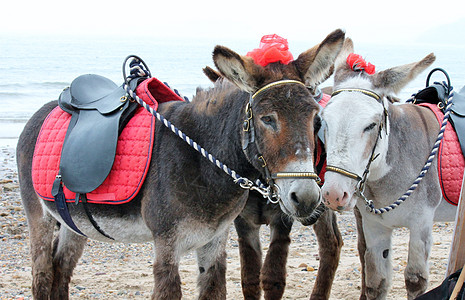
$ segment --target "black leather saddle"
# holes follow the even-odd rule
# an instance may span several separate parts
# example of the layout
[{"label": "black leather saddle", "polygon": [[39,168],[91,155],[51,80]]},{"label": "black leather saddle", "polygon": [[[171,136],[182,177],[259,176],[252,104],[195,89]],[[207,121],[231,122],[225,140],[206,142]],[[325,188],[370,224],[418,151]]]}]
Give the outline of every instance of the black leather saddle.
[{"label": "black leather saddle", "polygon": [[138,106],[137,103],[129,101],[129,97],[122,86],[118,86],[111,80],[102,76],[91,74],[78,76],[61,94],[58,101],[60,108],[72,115],[63,145],[60,163],[60,172],[62,181],[68,189],[76,193],[76,200],[79,201],[79,195],[91,192],[101,185],[108,175],[112,167],[115,158],[118,136],[121,131],[133,115]]}]

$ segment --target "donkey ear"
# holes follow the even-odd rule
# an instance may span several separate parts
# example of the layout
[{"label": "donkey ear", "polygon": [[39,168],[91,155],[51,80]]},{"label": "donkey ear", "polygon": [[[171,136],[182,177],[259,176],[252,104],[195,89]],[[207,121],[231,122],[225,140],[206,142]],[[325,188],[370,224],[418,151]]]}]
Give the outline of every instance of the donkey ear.
[{"label": "donkey ear", "polygon": [[242,56],[231,50],[223,46],[216,46],[213,52],[213,60],[215,65],[222,75],[235,84],[241,89],[250,93],[255,91],[258,87],[255,75],[259,73],[262,69],[262,68],[254,63],[251,57]]},{"label": "donkey ear", "polygon": [[332,70],[334,62],[340,51],[344,41],[345,36],[345,32],[340,29],[338,29],[331,33],[319,44],[299,55],[299,56],[293,63],[302,76],[302,79],[306,85],[312,88],[316,87],[321,82],[328,78]]},{"label": "donkey ear", "polygon": [[392,93],[398,93],[400,90],[434,62],[436,58],[434,54],[435,53],[431,53],[421,60],[421,61],[413,63],[395,67],[382,71],[378,73],[373,76],[373,86],[378,89],[384,90],[387,94]]},{"label": "donkey ear", "polygon": [[222,78],[222,76],[219,72],[208,66],[206,66],[206,67],[202,69],[204,74],[208,77],[210,81],[211,81],[214,83],[218,80]]},{"label": "donkey ear", "polygon": [[343,45],[341,50],[337,58],[336,59],[334,66],[335,66],[335,72],[339,69],[346,69],[344,68],[350,69],[350,68],[347,63],[347,58],[349,54],[354,52],[354,46],[353,42],[350,38],[346,38]]}]

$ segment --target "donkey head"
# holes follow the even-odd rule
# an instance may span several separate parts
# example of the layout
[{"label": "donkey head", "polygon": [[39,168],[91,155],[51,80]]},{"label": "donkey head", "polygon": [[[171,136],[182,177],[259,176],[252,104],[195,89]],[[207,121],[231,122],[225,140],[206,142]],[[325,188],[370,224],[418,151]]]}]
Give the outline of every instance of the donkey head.
[{"label": "donkey head", "polygon": [[322,118],[326,125],[325,132],[325,145],[327,153],[327,171],[325,175],[325,182],[321,191],[324,203],[333,210],[350,210],[355,206],[357,197],[352,197],[359,192],[366,180],[375,180],[384,176],[389,170],[386,160],[389,140],[389,107],[392,94],[400,91],[403,87],[434,62],[435,58],[434,54],[430,54],[418,62],[395,67],[369,75],[363,70],[349,65],[348,57],[353,51],[353,42],[347,38],[335,65],[334,88],[333,96],[328,104],[322,112]]},{"label": "donkey head", "polygon": [[242,56],[225,47],[217,46],[213,53],[214,63],[223,76],[251,95],[244,111],[244,121],[242,133],[242,143],[245,155],[249,161],[272,185],[279,193],[279,203],[283,211],[301,221],[305,220],[320,203],[319,190],[314,171],[314,153],[316,137],[315,132],[320,123],[318,104],[314,101],[312,93],[320,82],[327,78],[344,41],[344,31],[336,30],[325,38],[323,42],[301,54],[297,59],[286,65],[279,62],[269,64],[264,67],[255,63],[251,57]]}]

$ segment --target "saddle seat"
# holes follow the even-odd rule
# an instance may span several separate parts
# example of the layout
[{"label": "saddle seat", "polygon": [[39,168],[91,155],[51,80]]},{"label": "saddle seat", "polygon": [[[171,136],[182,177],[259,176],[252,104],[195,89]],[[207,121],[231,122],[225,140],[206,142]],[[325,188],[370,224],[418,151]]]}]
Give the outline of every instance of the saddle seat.
[{"label": "saddle seat", "polygon": [[61,108],[69,113],[71,113],[76,110],[88,109],[95,109],[101,114],[107,114],[112,112],[124,105],[126,92],[122,87],[118,87],[113,81],[103,76],[92,74],[85,74],[87,75],[82,75],[73,80],[69,88],[64,90],[60,97],[60,104]]},{"label": "saddle seat", "polygon": [[118,86],[111,80],[99,75],[87,74],[75,78],[70,86],[61,93],[58,103],[61,108],[72,115],[63,146],[60,164],[60,173],[62,182],[72,191],[78,195],[88,193],[100,186],[108,175],[114,162],[118,138],[119,134],[136,109],[138,105],[129,101],[125,91],[122,86]]}]

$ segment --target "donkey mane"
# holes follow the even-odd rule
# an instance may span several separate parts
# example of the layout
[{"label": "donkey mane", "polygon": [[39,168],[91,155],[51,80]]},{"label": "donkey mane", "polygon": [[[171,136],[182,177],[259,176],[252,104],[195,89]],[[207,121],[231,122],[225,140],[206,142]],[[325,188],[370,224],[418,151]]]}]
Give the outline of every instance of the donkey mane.
[{"label": "donkey mane", "polygon": [[215,83],[213,87],[208,88],[204,89],[205,88],[198,87],[192,101],[193,106],[198,113],[215,114],[219,109],[224,108],[224,106],[228,101],[226,100],[230,94],[236,90],[238,92],[242,92],[235,85],[226,79],[220,77]]},{"label": "donkey mane", "polygon": [[[192,101],[197,112],[208,114],[214,114],[228,102],[229,97],[236,89],[238,93],[244,93],[236,85],[220,75],[215,82],[213,87],[205,88],[198,87]],[[272,63],[263,68],[261,68],[258,82],[261,85],[265,85],[272,82],[284,79],[301,80],[294,65],[284,65],[280,63]]]}]

